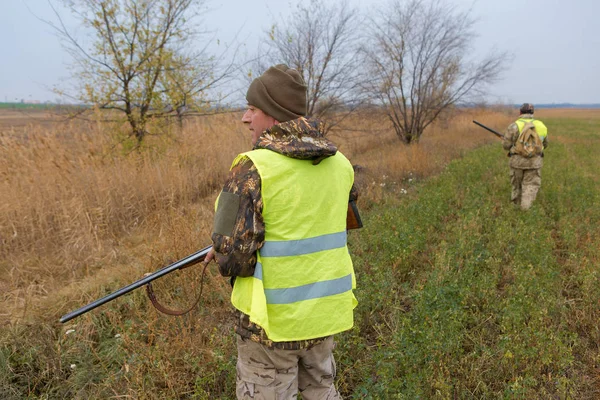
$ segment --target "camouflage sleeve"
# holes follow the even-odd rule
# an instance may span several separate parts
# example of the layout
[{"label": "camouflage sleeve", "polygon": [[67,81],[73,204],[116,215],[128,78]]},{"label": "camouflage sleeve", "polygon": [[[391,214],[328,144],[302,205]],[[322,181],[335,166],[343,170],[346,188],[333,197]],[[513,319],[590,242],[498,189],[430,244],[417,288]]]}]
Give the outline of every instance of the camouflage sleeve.
[{"label": "camouflage sleeve", "polygon": [[516,123],[512,123],[512,124],[508,126],[506,133],[504,134],[503,141],[503,149],[509,151],[517,140],[519,133],[518,127]]},{"label": "camouflage sleeve", "polygon": [[245,277],[253,275],[257,258],[256,251],[264,244],[265,228],[262,213],[261,179],[256,168],[250,159],[244,157],[230,172],[227,180],[219,197],[212,236],[213,245],[220,272],[223,276],[238,276]]}]

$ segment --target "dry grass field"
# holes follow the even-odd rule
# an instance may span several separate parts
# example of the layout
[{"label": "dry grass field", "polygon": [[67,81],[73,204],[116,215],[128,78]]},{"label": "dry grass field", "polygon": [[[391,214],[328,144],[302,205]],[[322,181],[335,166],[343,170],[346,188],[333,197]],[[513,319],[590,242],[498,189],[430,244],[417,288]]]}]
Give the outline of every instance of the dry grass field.
[{"label": "dry grass field", "polygon": [[20,133],[33,127],[44,127],[47,129],[51,129],[56,126],[62,118],[57,114],[47,110],[39,109],[12,109],[7,108],[3,109],[0,109],[0,132]]},{"label": "dry grass field", "polygon": [[[182,319],[164,316],[153,310],[140,292],[96,310],[62,327],[58,322],[59,316],[210,244],[213,203],[235,155],[250,148],[250,136],[240,121],[241,113],[224,114],[188,120],[183,129],[148,138],[147,148],[140,152],[127,152],[116,142],[114,133],[122,127],[99,121],[64,120],[41,111],[24,114],[0,110],[0,339],[29,347],[36,364],[24,354],[20,370],[13,370],[15,386],[26,386],[34,397],[67,384],[91,397],[128,394],[135,399],[142,387],[175,399],[183,388],[197,394],[206,386],[222,390],[231,384],[222,372],[231,367],[231,354],[222,351],[232,346],[228,281],[220,278],[214,268],[208,272],[206,297],[200,308]],[[354,116],[329,136],[352,163],[361,167],[356,177],[360,192],[359,207],[367,212],[391,193],[401,197],[413,182],[437,174],[451,161],[482,145],[499,142],[498,138],[471,123],[474,118],[501,132],[517,116],[511,111],[499,109],[459,109],[427,130],[418,145],[403,146],[382,117],[368,113]],[[184,304],[192,299],[198,284],[199,270],[191,268],[161,280],[156,291],[171,304]],[[539,110],[538,118],[600,118],[600,112],[585,110]],[[68,359],[86,353],[89,358],[86,362],[101,366],[104,376],[77,375]],[[122,353],[130,354],[129,362],[118,367],[125,378],[109,378],[113,359],[122,359]],[[122,342],[117,350],[104,348],[103,342],[117,336]],[[204,366],[182,370],[174,360],[187,360]],[[74,329],[80,343],[67,345],[66,331]]]}]

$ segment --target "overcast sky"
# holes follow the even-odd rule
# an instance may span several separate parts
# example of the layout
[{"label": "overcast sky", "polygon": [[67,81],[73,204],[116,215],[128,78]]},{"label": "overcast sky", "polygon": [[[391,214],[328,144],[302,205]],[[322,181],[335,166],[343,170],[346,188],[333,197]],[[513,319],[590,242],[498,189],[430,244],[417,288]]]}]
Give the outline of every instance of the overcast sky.
[{"label": "overcast sky", "polygon": [[[536,103],[600,103],[600,0],[447,0],[463,7],[472,8],[472,16],[478,19],[475,26],[478,37],[473,38],[473,51],[475,55],[482,55],[492,48],[513,53],[515,57],[500,81],[491,87],[489,101],[507,103],[531,102]],[[50,89],[56,85],[64,85],[69,76],[69,59],[51,29],[33,15],[55,20],[47,0],[0,0],[0,39],[2,54],[0,65],[0,101],[38,100],[42,101],[55,100],[57,96]],[[237,32],[238,40],[244,42],[250,51],[256,48],[265,31],[281,16],[288,16],[295,8],[296,0],[208,0],[211,10],[207,15],[205,21],[218,39],[225,42],[232,41]],[[352,0],[352,4],[372,11],[385,2]],[[76,26],[74,21],[65,11],[64,15],[67,25]]]}]

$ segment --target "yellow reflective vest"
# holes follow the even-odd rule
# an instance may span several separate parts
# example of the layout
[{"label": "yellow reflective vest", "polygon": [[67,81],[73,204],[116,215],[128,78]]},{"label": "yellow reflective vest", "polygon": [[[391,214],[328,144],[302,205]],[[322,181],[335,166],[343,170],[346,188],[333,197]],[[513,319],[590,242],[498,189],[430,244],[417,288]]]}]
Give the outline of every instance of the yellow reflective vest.
[{"label": "yellow reflective vest", "polygon": [[254,277],[236,277],[231,299],[237,309],[250,316],[250,320],[263,328],[270,339],[277,342],[304,340],[327,336],[350,329],[353,325],[353,309],[358,304],[353,294],[356,283],[352,263],[347,246],[346,218],[349,194],[354,178],[352,166],[346,158],[339,152],[315,165],[309,160],[294,159],[266,149],[258,149],[239,155],[234,162],[234,167],[243,156],[252,160],[260,175],[265,229],[265,243],[258,253]]},{"label": "yellow reflective vest", "polygon": [[547,135],[547,128],[544,123],[538,120],[536,120],[532,118],[521,118],[514,122],[516,123],[519,130],[519,133],[521,133],[523,128],[526,123],[531,122],[534,124],[537,133],[542,142]]}]

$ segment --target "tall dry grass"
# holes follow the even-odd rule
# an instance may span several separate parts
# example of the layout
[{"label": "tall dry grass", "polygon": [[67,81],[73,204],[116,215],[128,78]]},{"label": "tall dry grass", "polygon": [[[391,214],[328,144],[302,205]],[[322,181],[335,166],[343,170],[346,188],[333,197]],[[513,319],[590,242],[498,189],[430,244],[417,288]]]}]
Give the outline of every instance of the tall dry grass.
[{"label": "tall dry grass", "polygon": [[[135,248],[138,242],[152,242],[171,235],[175,224],[183,226],[194,225],[194,236],[177,247],[192,249],[207,243],[212,201],[208,196],[216,191],[224,179],[230,162],[236,154],[248,147],[249,141],[236,115],[220,115],[190,122],[174,141],[155,140],[146,152],[124,154],[110,139],[110,125],[76,122],[61,125],[49,130],[32,127],[23,135],[3,134],[0,139],[0,235],[2,246],[0,250],[1,302],[6,303],[11,315],[25,304],[25,299],[44,296],[67,283],[92,274],[94,269],[103,268],[118,258],[118,249],[123,248],[125,252]],[[186,222],[174,216],[187,213]]]}]

